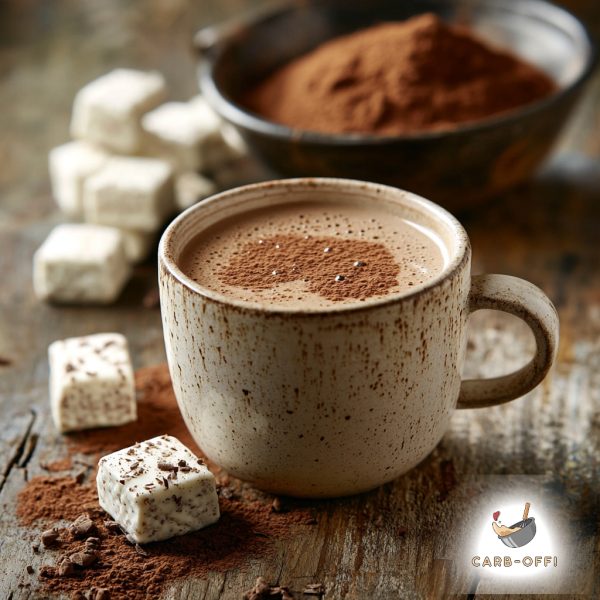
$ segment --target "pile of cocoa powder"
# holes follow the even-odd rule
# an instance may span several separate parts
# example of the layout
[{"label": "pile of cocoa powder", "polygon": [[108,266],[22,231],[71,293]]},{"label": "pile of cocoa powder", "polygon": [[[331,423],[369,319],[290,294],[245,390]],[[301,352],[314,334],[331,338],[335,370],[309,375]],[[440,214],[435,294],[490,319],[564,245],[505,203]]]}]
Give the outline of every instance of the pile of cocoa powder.
[{"label": "pile of cocoa powder", "polygon": [[241,103],[260,115],[293,128],[329,133],[367,133],[391,135],[452,128],[458,124],[475,121],[506,112],[548,96],[556,90],[556,85],[543,71],[507,52],[493,48],[466,27],[449,26],[432,14],[423,14],[402,22],[385,23],[334,39],[278,69],[240,99]]},{"label": "pile of cocoa powder", "polygon": [[393,255],[384,245],[371,241],[330,237],[300,236],[288,234],[268,237],[257,242],[250,242],[234,253],[226,266],[221,269],[219,275],[224,283],[233,286],[251,289],[269,289],[276,283],[287,283],[295,281],[304,281],[309,291],[333,301],[338,301],[350,298],[363,300],[372,296],[385,294],[398,286],[397,276],[400,270]]},{"label": "pile of cocoa powder", "polygon": [[[17,516],[21,525],[35,529],[34,550],[52,555],[51,564],[42,567],[39,573],[40,582],[45,592],[68,593],[75,599],[105,600],[158,598],[170,583],[181,577],[203,577],[210,571],[226,571],[243,565],[248,558],[263,555],[273,550],[275,541],[289,536],[303,526],[316,524],[312,512],[299,505],[260,492],[230,477],[209,462],[209,466],[216,476],[221,512],[221,519],[213,526],[190,534],[141,547],[130,543],[98,504],[95,482],[95,466],[99,456],[164,433],[175,436],[194,451],[202,455],[188,432],[177,407],[166,365],[141,369],[135,374],[138,397],[138,421],[124,426],[90,431],[68,436],[69,456],[44,466],[50,473],[88,463],[90,468],[82,470],[76,477],[53,475],[35,477],[28,482],[18,497]],[[87,536],[75,535],[69,525],[79,517],[89,517],[91,525]],[[91,555],[86,566],[77,564],[65,570],[72,556]],[[39,532],[44,529],[51,531],[46,536],[47,547],[39,538]]]}]

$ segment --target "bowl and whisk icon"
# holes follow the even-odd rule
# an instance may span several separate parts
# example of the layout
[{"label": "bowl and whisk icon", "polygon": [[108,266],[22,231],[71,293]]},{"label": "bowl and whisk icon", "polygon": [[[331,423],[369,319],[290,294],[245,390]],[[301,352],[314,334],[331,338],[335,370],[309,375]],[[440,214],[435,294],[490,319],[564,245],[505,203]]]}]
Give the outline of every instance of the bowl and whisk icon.
[{"label": "bowl and whisk icon", "polygon": [[491,526],[499,539],[507,546],[512,548],[516,548],[524,546],[530,542],[536,535],[536,526],[534,517],[529,517],[530,503],[526,502],[524,507],[523,518],[509,527],[499,524],[498,519],[500,514],[499,510],[493,514],[494,521]]}]

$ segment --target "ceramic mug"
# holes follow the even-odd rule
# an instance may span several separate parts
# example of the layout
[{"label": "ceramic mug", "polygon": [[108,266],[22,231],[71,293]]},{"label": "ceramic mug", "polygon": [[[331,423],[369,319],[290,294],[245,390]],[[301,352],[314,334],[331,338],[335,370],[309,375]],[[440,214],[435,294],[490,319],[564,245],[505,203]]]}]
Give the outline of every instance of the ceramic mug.
[{"label": "ceramic mug", "polygon": [[[552,303],[542,291],[527,281],[505,275],[470,275],[471,249],[465,230],[453,216],[439,206],[406,191],[382,185],[343,179],[294,179],[250,185],[223,192],[188,209],[172,222],[162,237],[159,250],[159,274],[161,307],[168,363],[179,407],[190,431],[207,456],[231,474],[270,492],[307,497],[331,497],[359,493],[390,481],[418,464],[440,441],[456,408],[477,408],[500,404],[521,396],[540,383],[554,361],[558,339],[558,318]],[[358,203],[375,202],[389,205],[409,219],[434,231],[443,242],[449,258],[440,274],[413,290],[361,302],[311,310],[263,306],[223,296],[191,280],[178,267],[178,258],[190,240],[221,219],[259,208],[300,201],[336,202],[340,199]],[[532,361],[514,373],[490,379],[460,381],[465,352],[468,314],[483,308],[505,311],[523,319],[535,335],[536,351]]]}]

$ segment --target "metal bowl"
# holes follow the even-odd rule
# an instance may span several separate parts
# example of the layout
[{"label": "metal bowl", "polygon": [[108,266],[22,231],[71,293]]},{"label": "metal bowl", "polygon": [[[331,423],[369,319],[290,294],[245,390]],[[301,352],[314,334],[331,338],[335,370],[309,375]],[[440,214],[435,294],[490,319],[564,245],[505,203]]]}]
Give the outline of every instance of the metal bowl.
[{"label": "metal bowl", "polygon": [[[254,152],[277,176],[337,176],[387,183],[411,190],[455,210],[527,179],[548,154],[595,64],[596,50],[586,27],[569,12],[544,0],[356,0],[331,0],[327,2],[300,3],[246,19],[199,31],[195,39],[199,54],[199,82],[206,99],[224,119],[234,125]],[[508,113],[444,131],[393,136],[379,136],[360,134],[329,134],[297,130],[261,118],[236,102],[242,92],[279,66],[307,52],[326,40],[383,21],[402,20],[427,11],[434,12],[447,21],[466,22],[485,39],[498,46],[508,48],[550,74],[560,89],[550,97]]]},{"label": "metal bowl", "polygon": [[527,544],[535,537],[536,531],[535,518],[529,518],[511,525],[511,528],[520,527],[520,530],[507,536],[498,536],[499,538],[506,546],[514,548],[521,547]]}]

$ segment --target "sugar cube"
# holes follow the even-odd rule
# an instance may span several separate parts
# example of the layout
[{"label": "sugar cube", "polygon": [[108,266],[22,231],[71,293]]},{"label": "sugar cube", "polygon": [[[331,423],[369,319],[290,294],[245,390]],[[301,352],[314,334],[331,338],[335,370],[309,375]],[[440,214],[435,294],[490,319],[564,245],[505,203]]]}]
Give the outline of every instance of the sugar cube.
[{"label": "sugar cube", "polygon": [[71,132],[74,137],[99,144],[113,151],[123,153],[136,153],[142,144],[142,131],[140,125],[140,119],[143,114],[163,102],[166,96],[166,87],[164,79],[159,72],[146,72],[129,69],[117,69],[91,82],[79,91],[75,98],[71,126]]},{"label": "sugar cube", "polygon": [[122,527],[131,543],[141,543],[159,541],[200,529],[217,521],[220,515],[214,477],[202,461],[177,439],[171,436],[163,435],[113,453],[100,459],[98,468],[97,481],[99,504]]},{"label": "sugar cube", "polygon": [[149,112],[142,119],[142,126],[146,134],[146,152],[170,160],[177,170],[194,170],[209,167],[211,153],[220,150],[225,143],[221,133],[221,121],[204,100],[194,100],[189,102],[168,102]]},{"label": "sugar cube", "polygon": [[133,371],[126,340],[122,335],[115,333],[98,334],[56,341],[49,346],[50,382],[50,397],[52,417],[56,426],[61,432],[74,431],[92,428],[120,425],[137,419],[137,415]]},{"label": "sugar cube", "polygon": [[129,277],[131,268],[125,253],[122,233],[116,229],[86,224],[64,224],[55,227],[39,249],[35,253],[33,263],[33,277],[34,291],[39,299],[70,303],[109,303],[116,299]]},{"label": "sugar cube", "polygon": [[84,208],[85,218],[88,222],[148,232],[156,231],[173,209],[173,191],[172,170],[168,163],[158,159],[129,157],[111,157],[99,171],[87,179],[84,185]]},{"label": "sugar cube", "polygon": [[213,181],[198,173],[191,171],[179,174],[175,180],[175,203],[178,210],[184,210],[217,192],[217,186]]},{"label": "sugar cube", "polygon": [[82,199],[83,191],[83,184],[86,178],[95,172],[103,165],[107,158],[106,153],[96,147],[81,141],[73,141],[52,149],[49,154],[49,169],[53,196],[56,202],[63,212],[69,216],[77,218],[82,217],[83,211]]}]

